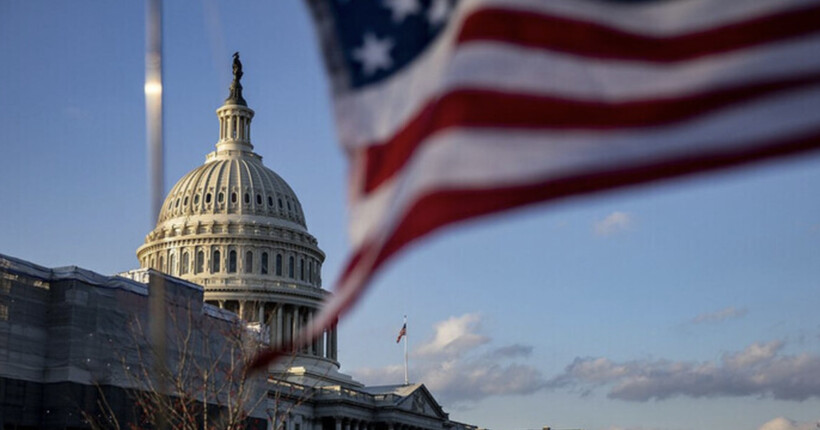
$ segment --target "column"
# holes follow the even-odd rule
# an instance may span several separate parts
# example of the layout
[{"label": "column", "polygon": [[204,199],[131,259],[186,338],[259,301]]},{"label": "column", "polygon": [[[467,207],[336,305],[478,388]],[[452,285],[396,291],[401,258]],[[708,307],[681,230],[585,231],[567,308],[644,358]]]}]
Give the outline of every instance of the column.
[{"label": "column", "polygon": [[220,309],[225,309],[225,300],[218,300],[218,305]]},{"label": "column", "polygon": [[281,346],[283,342],[284,336],[283,313],[283,304],[277,304],[275,309],[276,317],[276,338],[275,343],[277,346]]},{"label": "column", "polygon": [[316,355],[320,357],[324,357],[324,345],[326,333],[326,331],[323,331],[318,340],[317,349]]},{"label": "column", "polygon": [[[307,354],[310,355],[314,355],[315,349],[316,340],[314,338],[307,346]],[[314,311],[313,309],[309,309],[307,312],[307,322],[308,326],[312,328],[313,323]]]},{"label": "column", "polygon": [[342,430],[342,422],[341,418],[335,417],[334,418],[335,430]]},{"label": "column", "polygon": [[245,319],[245,313],[244,315],[245,309],[245,305],[247,303],[243,300],[241,301],[239,301],[239,315],[240,319]]},{"label": "column", "polygon": [[263,302],[259,302],[258,300],[257,305],[257,315],[258,321],[260,325],[264,325],[265,324],[264,311],[265,303]]},{"label": "column", "polygon": [[292,328],[292,338],[291,336],[292,341],[295,340],[298,335],[301,326],[300,321],[299,307],[294,305],[293,309]]},{"label": "column", "polygon": [[332,348],[331,352],[333,360],[337,360],[338,355],[337,334],[337,327],[334,323],[334,325],[331,332],[331,338]]},{"label": "column", "polygon": [[283,345],[291,342],[292,309],[289,305],[288,308],[283,311],[283,319],[284,321],[282,329],[282,335],[283,335],[282,339]]}]

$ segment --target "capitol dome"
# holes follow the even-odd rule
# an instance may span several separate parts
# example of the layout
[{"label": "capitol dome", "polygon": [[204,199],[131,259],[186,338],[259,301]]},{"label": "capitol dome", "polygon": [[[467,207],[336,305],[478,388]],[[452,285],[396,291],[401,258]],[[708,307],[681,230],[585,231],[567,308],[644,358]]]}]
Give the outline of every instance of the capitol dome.
[{"label": "capitol dome", "polygon": [[[142,268],[151,268],[203,286],[205,302],[236,313],[258,330],[264,340],[272,344],[288,343],[317,313],[328,292],[322,289],[321,266],[325,257],[316,240],[308,231],[302,207],[292,188],[277,174],[263,165],[261,156],[254,152],[250,137],[251,121],[254,115],[242,96],[241,65],[236,57],[234,61],[234,78],[228,99],[216,112],[219,120],[219,135],[215,150],[206,156],[205,163],[186,174],[172,187],[163,204],[154,228],[136,252]],[[322,337],[297,353],[304,359],[332,364],[337,368],[336,328],[331,328]],[[324,370],[322,378],[344,376]]]},{"label": "capitol dome", "polygon": [[209,217],[232,214],[254,216],[279,219],[282,224],[298,230],[307,231],[301,206],[297,197],[288,184],[277,174],[263,165],[259,156],[253,153],[241,153],[236,156],[217,151],[208,155],[205,164],[193,170],[181,178],[169,193],[164,203],[158,219],[159,223],[174,222],[181,218],[192,217]]}]

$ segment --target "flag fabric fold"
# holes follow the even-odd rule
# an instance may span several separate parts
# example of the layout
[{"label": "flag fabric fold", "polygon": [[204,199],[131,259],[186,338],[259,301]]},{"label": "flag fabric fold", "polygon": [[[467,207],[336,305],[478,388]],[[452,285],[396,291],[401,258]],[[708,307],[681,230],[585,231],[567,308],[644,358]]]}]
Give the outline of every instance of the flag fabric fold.
[{"label": "flag fabric fold", "polygon": [[314,19],[332,87],[338,138],[350,161],[350,234],[353,250],[331,298],[305,338],[317,335],[351,306],[385,262],[415,240],[452,223],[531,204],[820,149],[820,0],[620,0],[448,0],[366,1],[306,0]]},{"label": "flag fabric fold", "polygon": [[407,334],[406,324],[405,322],[400,330],[396,340],[396,343],[399,343],[403,337]]}]

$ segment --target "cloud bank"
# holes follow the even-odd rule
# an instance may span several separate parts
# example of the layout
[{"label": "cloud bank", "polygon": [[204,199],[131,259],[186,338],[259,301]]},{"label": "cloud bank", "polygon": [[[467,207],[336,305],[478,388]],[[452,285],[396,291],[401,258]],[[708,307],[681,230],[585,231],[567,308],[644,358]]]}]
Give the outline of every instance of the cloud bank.
[{"label": "cloud bank", "polygon": [[[418,346],[413,353],[410,372],[413,380],[422,381],[441,401],[453,404],[466,403],[497,395],[530,394],[546,386],[546,380],[542,373],[533,366],[514,362],[514,360],[528,357],[532,351],[532,346],[516,344],[489,348],[492,339],[480,333],[482,320],[480,314],[466,314],[434,324],[435,333],[432,339]],[[369,384],[394,384],[403,380],[403,366],[387,366],[389,367],[360,369],[350,372],[357,378]]]},{"label": "cloud bank", "polygon": [[628,229],[632,224],[632,218],[630,214],[624,212],[616,211],[594,224],[594,231],[596,235],[603,236],[607,236]]},{"label": "cloud bank", "polygon": [[816,422],[808,422],[800,423],[784,417],[778,417],[762,425],[758,430],[815,430],[820,428],[820,419]]},{"label": "cloud bank", "polygon": [[548,382],[549,387],[577,388],[587,392],[598,387],[608,387],[608,398],[639,402],[651,400],[662,400],[677,396],[700,397],[729,396],[733,397],[748,396],[770,397],[775,399],[801,401],[813,397],[820,397],[820,356],[807,354],[789,355],[782,354],[783,342],[775,341],[767,343],[754,343],[742,351],[724,355],[718,362],[696,362],[661,360],[637,360],[618,363],[606,358],[577,358],[561,373]]}]

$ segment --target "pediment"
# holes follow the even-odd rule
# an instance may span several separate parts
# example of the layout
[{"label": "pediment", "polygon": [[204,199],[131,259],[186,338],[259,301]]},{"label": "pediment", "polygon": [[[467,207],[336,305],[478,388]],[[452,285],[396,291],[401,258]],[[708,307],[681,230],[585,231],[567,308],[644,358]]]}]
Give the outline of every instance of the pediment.
[{"label": "pediment", "polygon": [[446,419],[447,415],[426,388],[422,384],[419,387],[399,402],[398,407],[408,411],[429,416],[434,416],[442,419]]}]

